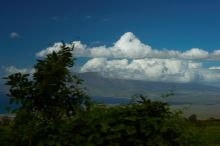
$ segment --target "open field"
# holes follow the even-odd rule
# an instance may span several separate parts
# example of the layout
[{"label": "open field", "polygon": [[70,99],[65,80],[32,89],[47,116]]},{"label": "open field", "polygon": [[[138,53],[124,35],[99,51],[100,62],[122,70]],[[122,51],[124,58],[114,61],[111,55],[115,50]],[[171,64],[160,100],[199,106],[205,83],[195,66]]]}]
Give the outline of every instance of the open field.
[{"label": "open field", "polygon": [[210,146],[219,146],[220,144],[220,120],[201,120],[203,121],[199,121],[193,122],[197,128],[198,132],[200,133],[199,135],[203,143],[203,145]]},{"label": "open field", "polygon": [[193,104],[195,105],[172,105],[171,108],[175,110],[180,110],[182,111],[184,116],[187,117],[188,117],[193,114],[196,114],[198,119],[207,120],[205,119],[213,118],[220,119],[220,104],[210,105],[199,105]]}]

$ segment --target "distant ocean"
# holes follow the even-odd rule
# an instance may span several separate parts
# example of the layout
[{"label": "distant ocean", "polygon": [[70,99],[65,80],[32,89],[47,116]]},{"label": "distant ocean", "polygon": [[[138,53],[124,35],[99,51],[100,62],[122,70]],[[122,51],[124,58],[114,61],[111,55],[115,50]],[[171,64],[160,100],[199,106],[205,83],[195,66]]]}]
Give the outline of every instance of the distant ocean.
[{"label": "distant ocean", "polygon": [[[130,102],[131,100],[131,98],[117,97],[92,97],[92,99],[98,103],[111,104],[125,104]],[[6,114],[7,112],[7,107],[9,104],[9,97],[6,96],[8,95],[0,94],[0,114]],[[12,104],[11,108],[15,108],[17,106],[13,105]]]},{"label": "distant ocean", "polygon": [[6,107],[10,104],[8,104],[9,102],[9,97],[8,96],[4,94],[0,94],[0,114],[3,114],[7,113]]},{"label": "distant ocean", "polygon": [[132,99],[131,98],[121,97],[92,97],[92,99],[98,103],[113,104],[126,104],[132,101]]},{"label": "distant ocean", "polygon": [[[175,110],[178,109],[182,110],[184,112],[184,116],[187,117],[188,117],[193,114],[195,114],[197,115],[199,119],[206,119],[211,117],[218,118],[220,119],[220,112],[217,111],[220,111],[220,104],[194,104],[185,102],[181,102],[169,101],[168,102],[171,106],[171,108]],[[116,104],[126,104],[132,101],[132,99],[131,98],[121,97],[92,97],[92,99],[98,103],[102,103],[111,105]],[[0,115],[2,114],[6,114],[10,113],[6,110],[6,108],[9,104],[9,97],[0,93]],[[15,108],[16,106],[17,105],[12,105],[11,108]]]},{"label": "distant ocean", "polygon": [[[109,105],[118,104],[126,104],[132,101],[132,99],[131,98],[121,97],[100,97],[94,96],[96,97],[92,97],[93,100],[98,103],[109,104]],[[7,113],[6,107],[9,106],[9,97],[7,95],[1,94],[0,95],[0,114],[4,114]],[[169,104],[174,105],[184,105],[189,104],[191,103],[181,102],[176,102],[168,101]],[[11,108],[15,108],[16,106],[17,105],[12,105]]]}]

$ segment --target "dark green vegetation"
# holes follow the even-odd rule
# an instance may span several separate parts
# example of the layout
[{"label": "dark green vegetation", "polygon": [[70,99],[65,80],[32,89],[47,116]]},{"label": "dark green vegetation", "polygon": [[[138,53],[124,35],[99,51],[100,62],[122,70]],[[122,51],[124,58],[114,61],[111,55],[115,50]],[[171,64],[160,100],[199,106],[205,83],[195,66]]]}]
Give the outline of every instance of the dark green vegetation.
[{"label": "dark green vegetation", "polygon": [[214,119],[210,119],[208,120],[199,121],[195,121],[191,124],[195,125],[195,127],[199,130],[201,134],[200,133],[200,138],[203,142],[203,145],[212,146],[216,146],[220,145],[220,120]]},{"label": "dark green vegetation", "polygon": [[[0,129],[0,145],[3,146],[94,146],[98,145],[103,146],[160,146],[189,146],[206,145],[210,141],[203,140],[204,136],[199,135],[204,128],[203,124],[197,124],[197,120],[190,121],[185,119],[178,113],[174,113],[170,111],[169,106],[165,103],[157,101],[152,101],[142,96],[137,96],[134,102],[125,105],[109,106],[92,102],[81,87],[81,80],[76,76],[72,76],[68,69],[73,66],[72,49],[64,45],[59,52],[50,54],[42,60],[38,60],[37,64],[34,66],[35,72],[32,77],[26,74],[16,73],[5,78],[10,89],[11,103],[19,103],[20,107],[15,112],[16,116],[14,120],[3,119]],[[216,143],[215,138],[211,142]],[[212,128],[205,129],[212,131]],[[211,135],[206,136],[211,138]]]}]

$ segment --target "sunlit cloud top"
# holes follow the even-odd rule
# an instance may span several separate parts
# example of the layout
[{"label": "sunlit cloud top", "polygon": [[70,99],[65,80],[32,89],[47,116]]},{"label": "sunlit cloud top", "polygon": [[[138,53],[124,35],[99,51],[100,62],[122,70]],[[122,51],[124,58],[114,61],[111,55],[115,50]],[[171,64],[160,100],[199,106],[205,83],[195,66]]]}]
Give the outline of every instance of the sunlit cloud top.
[{"label": "sunlit cloud top", "polygon": [[[197,48],[192,48],[188,50],[184,51],[164,49],[160,50],[159,49],[155,49],[149,45],[143,43],[131,32],[125,32],[111,47],[106,47],[105,45],[93,47],[89,47],[85,44],[83,44],[79,41],[75,41],[69,44],[65,44],[68,46],[74,46],[74,55],[78,57],[85,57],[90,58],[85,64],[81,66],[80,72],[97,72],[106,77],[115,78],[140,80],[151,81],[174,82],[186,83],[189,82],[203,82],[203,83],[220,81],[220,75],[218,71],[215,71],[220,67],[211,67],[207,68],[203,67],[203,62],[207,60],[211,60],[214,62],[220,60],[220,50],[214,50],[213,52],[209,52],[205,50]],[[56,52],[60,50],[63,44],[58,42],[51,47],[45,49],[41,51],[36,54],[37,57],[44,57],[48,54],[54,51]]]},{"label": "sunlit cloud top", "polygon": [[[120,58],[133,59],[154,58],[159,58],[164,59],[169,58],[186,59],[190,60],[201,59],[211,59],[220,60],[220,50],[215,50],[212,52],[208,52],[208,51],[197,48],[192,48],[183,52],[178,50],[160,49],[154,49],[149,45],[142,43],[132,32],[128,32],[124,34],[111,46],[107,48],[104,44],[103,46],[89,47],[85,44],[83,44],[79,41],[75,41],[70,44],[66,44],[69,45],[74,45],[75,50],[74,51],[75,55],[78,57],[88,57],[92,58],[96,57],[115,58],[119,59]],[[43,57],[50,53],[58,51],[62,45],[63,44],[58,42],[53,45],[53,46],[41,51],[36,54],[39,57]]]}]

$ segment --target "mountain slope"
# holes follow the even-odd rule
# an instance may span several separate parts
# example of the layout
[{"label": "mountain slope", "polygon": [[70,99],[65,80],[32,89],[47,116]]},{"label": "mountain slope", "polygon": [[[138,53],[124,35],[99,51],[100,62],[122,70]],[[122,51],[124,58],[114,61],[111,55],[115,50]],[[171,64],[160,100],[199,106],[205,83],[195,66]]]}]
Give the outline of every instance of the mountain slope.
[{"label": "mountain slope", "polygon": [[167,100],[171,102],[179,102],[192,103],[201,104],[199,103],[208,104],[215,104],[220,103],[220,88],[218,87],[208,85],[204,85],[196,83],[174,83],[156,82],[152,82],[132,80],[115,79],[111,78],[105,78],[101,76],[96,73],[83,73],[78,75],[84,80],[84,85],[87,89],[89,93],[91,96],[112,97],[130,97],[136,94],[141,94],[149,96],[150,98],[157,99],[161,97],[161,95],[165,94],[170,93],[171,89],[175,95],[171,97],[166,98],[165,100]]}]

